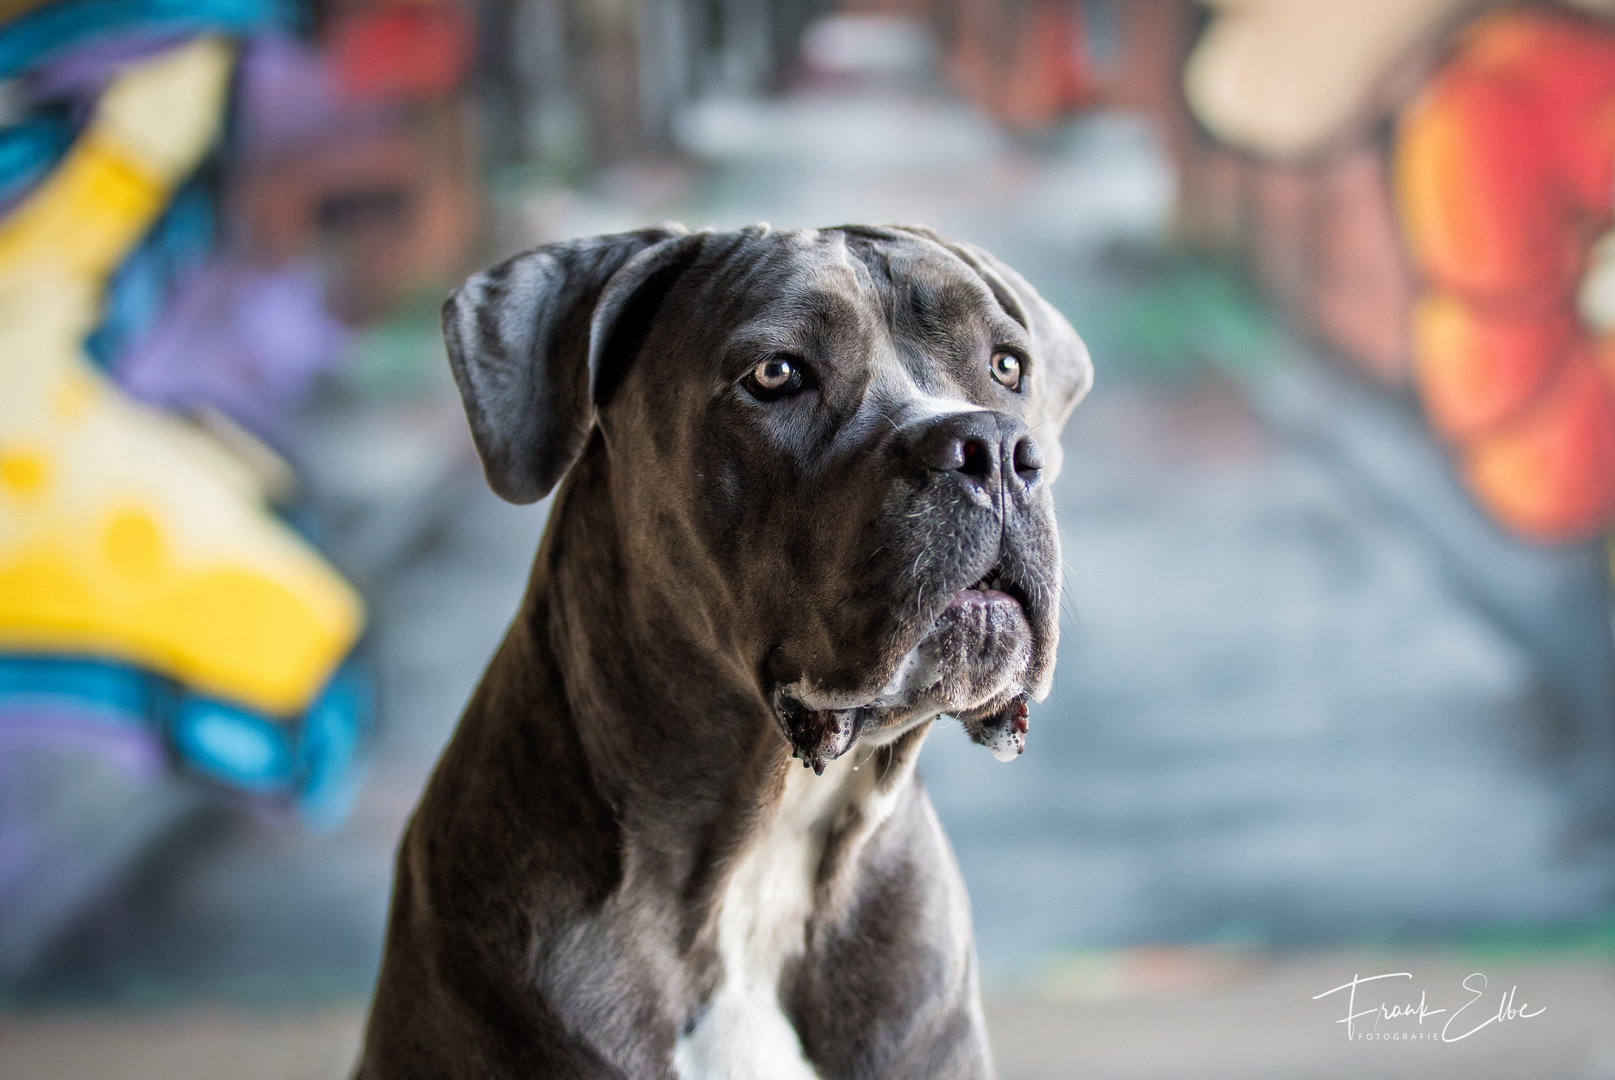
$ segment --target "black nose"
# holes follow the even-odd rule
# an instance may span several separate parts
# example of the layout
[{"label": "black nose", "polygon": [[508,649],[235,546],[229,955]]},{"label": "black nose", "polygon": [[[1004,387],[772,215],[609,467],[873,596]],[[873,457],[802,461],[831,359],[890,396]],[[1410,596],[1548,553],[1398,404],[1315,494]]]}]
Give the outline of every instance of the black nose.
[{"label": "black nose", "polygon": [[1002,481],[1028,488],[1038,481],[1044,462],[1041,450],[1023,422],[1009,415],[986,411],[974,411],[947,415],[929,422],[914,443],[919,462],[929,469],[957,474],[968,483],[985,490],[995,489]]}]

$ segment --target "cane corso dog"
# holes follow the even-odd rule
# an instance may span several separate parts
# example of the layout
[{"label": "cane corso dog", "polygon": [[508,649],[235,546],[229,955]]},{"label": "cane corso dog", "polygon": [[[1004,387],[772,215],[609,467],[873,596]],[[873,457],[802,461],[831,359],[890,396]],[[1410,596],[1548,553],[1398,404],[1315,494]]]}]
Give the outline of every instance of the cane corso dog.
[{"label": "cane corso dog", "polygon": [[469,279],[443,308],[447,349],[489,485],[508,501],[530,503],[558,487],[522,605],[437,766],[400,846],[387,943],[359,1071],[365,1080],[416,1078],[778,1078],[990,1078],[966,891],[914,764],[929,727],[946,714],[1002,759],[1024,749],[1028,702],[1047,695],[1056,653],[1061,563],[1050,485],[1060,462],[1059,429],[1093,377],[1087,350],[1068,322],[1015,272],[978,248],[911,226],[689,233],[673,226],[543,246]]}]

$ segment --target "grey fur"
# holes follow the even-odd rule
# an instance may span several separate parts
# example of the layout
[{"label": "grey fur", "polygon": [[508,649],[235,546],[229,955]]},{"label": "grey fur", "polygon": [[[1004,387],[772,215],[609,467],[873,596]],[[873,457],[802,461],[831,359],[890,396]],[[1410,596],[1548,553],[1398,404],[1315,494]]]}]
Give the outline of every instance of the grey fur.
[{"label": "grey fur", "polygon": [[[935,716],[956,715],[973,739],[1008,757],[1024,747],[1026,701],[1047,694],[1057,642],[1058,541],[1049,494],[1061,424],[1092,381],[1088,354],[1072,328],[1021,277],[982,251],[909,226],[836,229],[689,234],[676,227],[549,245],[472,278],[444,305],[445,338],[489,482],[506,499],[529,502],[561,483],[523,605],[434,773],[400,848],[388,941],[359,1075],[375,1080],[409,1077],[675,1077],[676,1069],[745,1070],[726,1016],[775,1001],[802,1076],[990,1077],[963,886],[913,764]],[[745,875],[775,849],[809,853],[811,902],[788,932],[772,997],[738,992],[735,926],[779,913],[746,908]],[[783,400],[759,401],[742,383],[753,364],[785,354],[819,383]],[[1021,392],[993,381],[987,363],[1000,346],[1024,360]]]}]

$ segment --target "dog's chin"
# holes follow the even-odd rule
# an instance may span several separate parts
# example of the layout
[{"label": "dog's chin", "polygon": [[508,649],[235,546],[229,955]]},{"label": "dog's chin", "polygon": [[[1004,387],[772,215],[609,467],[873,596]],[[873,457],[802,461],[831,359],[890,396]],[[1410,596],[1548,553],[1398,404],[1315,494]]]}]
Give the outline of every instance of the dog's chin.
[{"label": "dog's chin", "polygon": [[957,716],[972,739],[988,748],[999,761],[1012,760],[1024,751],[1028,728],[1026,703],[1036,662],[1037,640],[1026,611],[1019,599],[1001,590],[975,588],[963,591],[952,598],[921,647],[937,657],[938,682],[924,696],[932,710]]},{"label": "dog's chin", "polygon": [[1035,642],[1031,623],[1021,602],[1008,592],[992,589],[970,588],[954,595],[917,648],[935,674],[933,683],[920,692],[926,704],[956,716],[971,715],[990,708],[996,702],[1021,691],[1032,664]]},{"label": "dog's chin", "polygon": [[887,742],[917,724],[946,713],[959,718],[973,740],[989,748],[999,760],[1011,760],[1025,749],[1027,698],[1036,688],[1039,650],[1037,637],[1022,601],[1009,591],[979,585],[954,593],[919,641],[886,665],[891,674],[881,686],[854,695],[816,693],[803,682],[780,688],[774,694],[774,707],[797,758],[820,773],[828,761],[841,756],[861,737],[870,742]]}]

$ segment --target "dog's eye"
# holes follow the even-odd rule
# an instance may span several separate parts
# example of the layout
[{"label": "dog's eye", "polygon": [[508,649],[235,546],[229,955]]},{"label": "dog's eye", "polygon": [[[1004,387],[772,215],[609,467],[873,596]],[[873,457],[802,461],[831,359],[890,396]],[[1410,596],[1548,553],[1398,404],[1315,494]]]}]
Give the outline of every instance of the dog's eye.
[{"label": "dog's eye", "polygon": [[994,379],[1012,391],[1020,392],[1023,375],[1023,363],[1018,355],[1008,352],[997,352],[992,358],[990,366]]},{"label": "dog's eye", "polygon": [[795,393],[803,389],[806,383],[802,362],[790,356],[775,356],[760,362],[749,371],[742,381],[747,391],[759,400],[772,401]]}]

